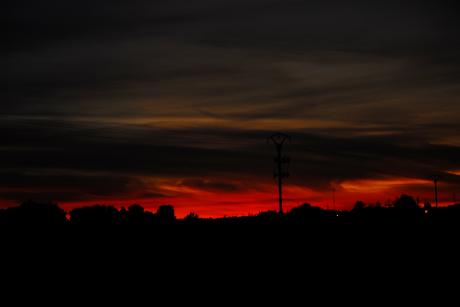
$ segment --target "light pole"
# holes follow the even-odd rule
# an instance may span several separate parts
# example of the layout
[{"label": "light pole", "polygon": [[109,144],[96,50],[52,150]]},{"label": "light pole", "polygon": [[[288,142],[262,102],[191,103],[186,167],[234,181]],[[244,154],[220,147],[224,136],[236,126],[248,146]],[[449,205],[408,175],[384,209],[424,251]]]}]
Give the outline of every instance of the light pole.
[{"label": "light pole", "polygon": [[332,196],[333,200],[332,198],[333,202],[333,210],[337,210],[335,209],[336,197],[336,188],[334,187],[332,187]]},{"label": "light pole", "polygon": [[438,180],[436,177],[434,180],[434,184],[435,200],[435,205],[437,209],[438,207]]}]

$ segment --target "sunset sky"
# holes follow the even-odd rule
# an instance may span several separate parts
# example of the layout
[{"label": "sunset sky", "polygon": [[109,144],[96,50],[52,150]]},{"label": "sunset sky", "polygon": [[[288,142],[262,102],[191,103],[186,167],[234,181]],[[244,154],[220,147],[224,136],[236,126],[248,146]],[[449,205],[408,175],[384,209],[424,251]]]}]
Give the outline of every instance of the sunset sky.
[{"label": "sunset sky", "polygon": [[276,183],[273,177],[274,146],[267,144],[267,137],[278,131],[290,134],[293,141],[284,148],[292,161],[285,189],[286,209],[306,202],[332,209],[334,188],[337,209],[351,209],[356,200],[384,203],[405,192],[425,201],[433,201],[433,177],[439,177],[440,201],[443,206],[460,200],[460,8],[458,1],[404,1],[212,0],[46,1],[14,1],[1,5],[0,16],[5,30],[0,47],[0,207],[10,206],[27,199],[56,201],[65,209],[98,203],[122,206],[138,203],[153,211],[161,204],[173,204],[179,217],[193,211],[204,217],[256,214],[261,211],[277,209]]}]

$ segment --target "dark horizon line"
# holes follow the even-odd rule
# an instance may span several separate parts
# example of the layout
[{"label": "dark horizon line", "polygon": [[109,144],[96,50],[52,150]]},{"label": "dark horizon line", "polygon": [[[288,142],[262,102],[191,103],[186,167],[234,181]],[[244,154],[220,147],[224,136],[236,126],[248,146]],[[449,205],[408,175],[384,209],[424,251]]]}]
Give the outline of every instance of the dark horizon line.
[{"label": "dark horizon line", "polygon": [[[281,215],[286,214],[298,208],[306,205],[313,208],[326,212],[343,213],[351,213],[358,205],[367,208],[374,208],[389,209],[394,208],[395,203],[400,199],[404,197],[408,197],[412,199],[420,210],[429,208],[430,210],[450,207],[460,205],[460,202],[450,201],[448,205],[444,204],[437,207],[430,201],[425,201],[422,203],[418,198],[406,193],[402,193],[400,196],[395,198],[389,204],[388,200],[384,202],[377,201],[367,203],[358,199],[350,209],[339,209],[314,205],[309,202],[304,202],[294,206],[285,212],[282,212]],[[64,211],[68,215],[74,210],[89,208],[100,207],[113,208],[119,212],[123,210],[127,210],[131,207],[138,206],[147,212],[153,213],[157,212],[160,207],[168,207],[175,208],[174,204],[160,204],[154,209],[145,206],[140,203],[132,203],[128,205],[117,205],[103,202],[90,204],[71,208],[66,210],[63,205],[58,202],[47,200],[42,201],[34,199],[28,199],[23,201],[19,201],[14,205],[2,208],[0,208],[0,212],[6,210],[20,207],[24,204],[32,203],[32,204],[56,206]],[[224,214],[218,217],[199,217],[199,219],[217,219],[234,218],[255,217],[261,214],[268,213],[281,213],[274,208],[272,209],[262,210],[255,214],[248,213],[247,215],[230,215]],[[198,215],[195,211],[191,210],[188,214],[181,218],[176,219],[185,219],[191,215]]]}]

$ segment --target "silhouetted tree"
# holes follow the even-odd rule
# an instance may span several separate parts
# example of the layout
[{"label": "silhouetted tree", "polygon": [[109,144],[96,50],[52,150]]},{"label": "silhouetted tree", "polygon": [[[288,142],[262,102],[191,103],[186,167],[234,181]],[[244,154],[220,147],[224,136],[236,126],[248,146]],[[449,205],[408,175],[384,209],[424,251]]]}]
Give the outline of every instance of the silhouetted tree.
[{"label": "silhouetted tree", "polygon": [[130,206],[129,205],[128,209],[126,222],[131,225],[139,226],[147,224],[146,223],[145,215],[144,212],[144,208],[138,204],[134,204]]},{"label": "silhouetted tree", "polygon": [[52,203],[41,203],[33,201],[27,201],[16,207],[9,208],[3,211],[2,218],[0,219],[0,223],[9,225],[36,226],[52,226],[63,225],[67,222],[66,217],[66,212],[56,204]]},{"label": "silhouetted tree", "polygon": [[408,195],[403,194],[394,202],[393,209],[392,213],[393,213],[391,222],[396,225],[401,226],[408,227],[406,226],[411,226],[418,223],[422,223],[424,219],[423,211],[417,204],[416,200],[412,197]]},{"label": "silhouetted tree", "polygon": [[[329,226],[340,225],[357,225],[365,231],[369,228],[375,230],[377,226],[386,229],[391,226],[404,227],[439,225],[460,228],[460,204],[453,205],[446,207],[432,208],[429,202],[425,203],[424,207],[420,208],[413,197],[403,194],[388,206],[368,205],[361,201],[357,201],[353,209],[348,212],[342,212],[327,210],[307,204],[293,208],[285,214],[281,215],[275,211],[262,212],[255,216],[247,216],[212,219],[200,219],[196,213],[192,212],[184,218],[184,224],[198,226],[202,225],[211,226],[224,226],[241,227],[267,225],[313,225],[318,226],[325,225]],[[173,206],[169,205],[161,205],[155,214],[144,210],[142,206],[135,204],[130,206],[127,211],[124,207],[119,211],[112,206],[97,205],[90,207],[77,208],[70,212],[70,223],[74,225],[106,226],[115,225],[143,226],[152,225],[173,225],[176,219]],[[66,212],[57,205],[52,203],[40,203],[29,201],[14,207],[0,210],[0,225],[23,225],[27,226],[48,225],[63,225],[67,223]]]},{"label": "silhouetted tree", "polygon": [[366,206],[366,204],[362,201],[357,201],[354,206],[352,210],[354,211],[358,211],[363,210]]},{"label": "silhouetted tree", "polygon": [[188,222],[189,222],[198,220],[199,218],[198,214],[195,213],[195,212],[191,212],[183,219]]},{"label": "silhouetted tree", "polygon": [[395,209],[400,210],[416,210],[420,209],[418,205],[417,204],[416,200],[412,197],[408,195],[403,194],[395,201],[394,205],[393,205]]},{"label": "silhouetted tree", "polygon": [[137,204],[134,204],[130,206],[129,205],[128,210],[129,214],[133,215],[137,215],[140,216],[144,214],[144,209],[141,205]]},{"label": "silhouetted tree", "polygon": [[96,205],[95,206],[78,208],[75,209],[70,212],[70,219],[72,224],[80,225],[93,226],[108,226],[113,225],[120,224],[121,220],[118,210],[114,206]]},{"label": "silhouetted tree", "polygon": [[326,222],[326,218],[330,215],[324,210],[319,207],[316,207],[306,203],[300,206],[292,208],[286,215],[287,220],[291,223],[300,224],[317,224]]},{"label": "silhouetted tree", "polygon": [[156,216],[157,218],[160,223],[171,223],[175,221],[176,219],[173,206],[169,205],[162,205],[157,209]]}]

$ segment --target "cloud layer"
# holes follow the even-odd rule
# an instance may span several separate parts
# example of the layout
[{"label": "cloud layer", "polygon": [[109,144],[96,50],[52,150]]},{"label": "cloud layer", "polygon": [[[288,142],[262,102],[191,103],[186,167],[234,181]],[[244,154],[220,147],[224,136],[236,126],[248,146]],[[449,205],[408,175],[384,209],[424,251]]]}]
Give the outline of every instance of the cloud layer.
[{"label": "cloud layer", "polygon": [[[459,180],[460,126],[460,78],[458,6],[455,1],[358,1],[191,1],[139,1],[114,1],[15,1],[0,12],[8,31],[0,50],[0,99],[1,103],[0,196],[6,203],[27,198],[51,198],[64,202],[127,200],[173,201],[192,194],[223,193],[229,197],[254,193],[269,196],[272,148],[265,144],[266,137],[273,131],[284,131],[293,135],[293,142],[287,149],[293,160],[290,185],[303,188],[293,198],[306,201],[317,200],[333,186],[358,182],[399,178],[431,179],[434,175],[444,179],[447,199],[459,186]],[[428,197],[431,187],[421,188],[406,182],[402,187]],[[208,206],[218,205],[214,198]]]}]

